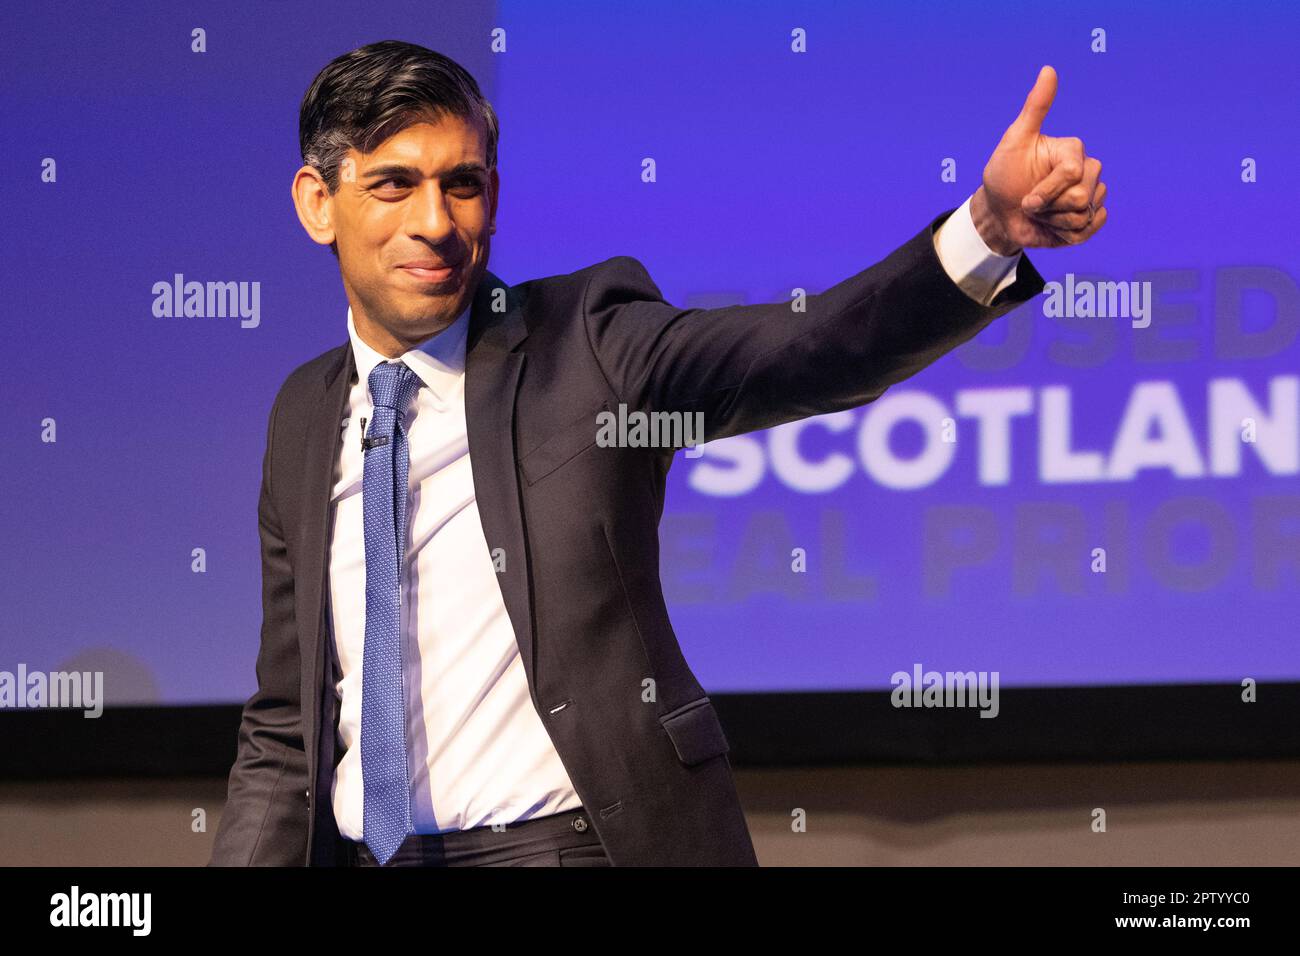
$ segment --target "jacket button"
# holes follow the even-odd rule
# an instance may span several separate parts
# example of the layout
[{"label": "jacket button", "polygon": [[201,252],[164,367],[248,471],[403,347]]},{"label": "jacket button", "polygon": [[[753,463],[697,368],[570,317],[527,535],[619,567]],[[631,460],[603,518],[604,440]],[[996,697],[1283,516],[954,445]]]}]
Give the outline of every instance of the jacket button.
[{"label": "jacket button", "polygon": [[305,796],[308,802],[310,802],[310,789],[306,789],[305,792]]},{"label": "jacket button", "polygon": [[572,823],[573,829],[578,832],[585,832],[588,828],[587,821],[580,815],[575,817]]}]

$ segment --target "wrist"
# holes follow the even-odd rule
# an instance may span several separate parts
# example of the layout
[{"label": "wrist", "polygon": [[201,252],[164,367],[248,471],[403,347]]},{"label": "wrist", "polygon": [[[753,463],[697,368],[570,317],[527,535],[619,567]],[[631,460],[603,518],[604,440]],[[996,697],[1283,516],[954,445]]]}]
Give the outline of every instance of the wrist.
[{"label": "wrist", "polygon": [[982,184],[971,199],[970,209],[972,221],[981,239],[990,250],[999,256],[1012,256],[1023,248],[1010,239],[1003,225],[991,208]]}]

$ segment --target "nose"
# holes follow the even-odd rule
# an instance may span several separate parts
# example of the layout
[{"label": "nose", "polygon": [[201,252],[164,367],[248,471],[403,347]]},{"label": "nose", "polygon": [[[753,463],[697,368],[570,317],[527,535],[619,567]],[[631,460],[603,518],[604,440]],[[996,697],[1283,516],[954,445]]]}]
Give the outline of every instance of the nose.
[{"label": "nose", "polygon": [[407,208],[405,227],[409,236],[422,239],[434,246],[440,246],[454,231],[454,224],[440,184],[435,178],[422,183],[412,196]]}]

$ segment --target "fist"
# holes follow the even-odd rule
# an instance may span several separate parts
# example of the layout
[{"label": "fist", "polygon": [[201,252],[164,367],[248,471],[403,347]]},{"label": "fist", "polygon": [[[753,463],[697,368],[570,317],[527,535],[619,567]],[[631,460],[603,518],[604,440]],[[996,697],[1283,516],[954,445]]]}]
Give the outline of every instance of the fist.
[{"label": "fist", "polygon": [[972,217],[982,238],[994,251],[1007,256],[1022,247],[1050,247],[1083,243],[1106,223],[1106,185],[1100,181],[1101,161],[1086,155],[1082,141],[1076,137],[1054,137],[1043,135],[1040,128],[1056,94],[1057,76],[1052,66],[1043,66],[1016,120],[1008,127],[984,169],[982,185],[972,200]]}]

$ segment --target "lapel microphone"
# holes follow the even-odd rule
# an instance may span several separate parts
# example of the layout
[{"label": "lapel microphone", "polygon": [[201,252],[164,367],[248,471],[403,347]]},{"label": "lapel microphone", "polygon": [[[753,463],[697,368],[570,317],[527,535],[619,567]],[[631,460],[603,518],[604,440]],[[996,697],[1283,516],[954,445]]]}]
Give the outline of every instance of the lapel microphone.
[{"label": "lapel microphone", "polygon": [[367,418],[361,417],[360,422],[362,436],[361,441],[361,446],[363,454],[371,448],[386,445],[389,441],[388,436],[381,436],[369,438],[365,437],[365,433]]}]

